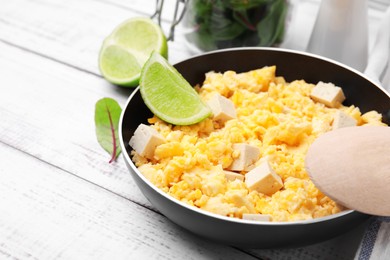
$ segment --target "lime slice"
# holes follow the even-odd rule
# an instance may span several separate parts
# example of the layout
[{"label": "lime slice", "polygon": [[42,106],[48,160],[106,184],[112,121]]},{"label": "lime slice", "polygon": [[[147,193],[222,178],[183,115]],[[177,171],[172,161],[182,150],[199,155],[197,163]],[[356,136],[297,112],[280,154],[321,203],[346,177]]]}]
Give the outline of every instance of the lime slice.
[{"label": "lime slice", "polygon": [[99,68],[103,76],[110,82],[117,85],[134,87],[138,85],[141,70],[144,64],[150,56],[151,52],[156,51],[166,58],[168,53],[167,41],[161,28],[149,18],[132,18],[121,23],[104,41],[99,53]]},{"label": "lime slice", "polygon": [[176,125],[189,125],[197,123],[208,117],[211,113],[210,109],[200,98],[197,92],[192,87],[173,66],[168,63],[166,59],[156,52],[153,52],[151,56],[145,64],[142,70],[140,80],[140,92],[145,103],[154,114],[161,119],[169,123]]}]

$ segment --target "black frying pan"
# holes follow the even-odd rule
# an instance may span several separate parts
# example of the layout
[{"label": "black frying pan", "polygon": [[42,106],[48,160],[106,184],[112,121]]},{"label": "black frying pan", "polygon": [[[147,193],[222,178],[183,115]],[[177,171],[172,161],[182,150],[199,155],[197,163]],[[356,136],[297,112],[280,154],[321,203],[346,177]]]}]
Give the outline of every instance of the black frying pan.
[{"label": "black frying pan", "polygon": [[[268,222],[258,223],[221,216],[189,206],[169,196],[154,186],[140,173],[132,162],[129,156],[131,149],[127,143],[140,123],[147,123],[147,118],[152,117],[151,113],[144,103],[137,88],[129,98],[123,111],[120,123],[120,142],[126,164],[135,181],[143,193],[157,209],[174,222],[196,234],[212,240],[231,245],[243,247],[258,248],[301,246],[310,244],[332,238],[349,230],[366,220],[369,216],[355,211],[349,210],[333,215],[312,220],[292,222]],[[236,48],[212,52],[190,58],[175,65],[179,72],[193,85],[203,83],[205,73],[211,70],[221,72],[228,70],[242,72],[273,65],[277,65],[277,75],[281,75],[288,81],[303,79],[307,82],[315,84],[319,81],[332,82],[342,88],[347,98],[343,104],[348,105],[353,104],[359,107],[362,113],[372,110],[382,113],[384,122],[390,125],[390,96],[382,89],[359,72],[337,62],[322,57],[301,52],[271,48]]]}]

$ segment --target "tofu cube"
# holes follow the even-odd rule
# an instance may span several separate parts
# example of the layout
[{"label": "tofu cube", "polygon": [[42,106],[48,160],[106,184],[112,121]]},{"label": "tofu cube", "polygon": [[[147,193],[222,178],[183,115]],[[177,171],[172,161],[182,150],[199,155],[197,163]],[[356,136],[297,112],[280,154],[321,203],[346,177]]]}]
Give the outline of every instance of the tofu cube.
[{"label": "tofu cube", "polygon": [[244,175],[230,171],[224,170],[225,176],[228,181],[232,181],[237,180],[244,181]]},{"label": "tofu cube", "polygon": [[233,119],[237,117],[235,108],[233,102],[225,97],[219,94],[216,94],[209,100],[207,102],[208,105],[212,111],[214,120],[223,123],[229,120]]},{"label": "tofu cube", "polygon": [[245,213],[242,215],[242,219],[248,220],[259,221],[264,221],[268,222],[271,221],[271,217],[270,215],[256,214]]},{"label": "tofu cube", "polygon": [[233,160],[232,164],[228,167],[228,170],[235,171],[248,171],[253,164],[258,160],[260,154],[260,150],[258,147],[244,143],[237,143],[232,146],[233,150],[239,152],[239,156]]},{"label": "tofu cube", "polygon": [[248,172],[245,176],[245,182],[247,186],[250,190],[254,190],[258,192],[262,193],[266,195],[271,195],[283,187],[283,183],[279,175],[273,170],[268,161],[265,161],[255,168]]},{"label": "tofu cube", "polygon": [[345,99],[345,98],[344,94],[341,88],[336,86],[332,83],[325,83],[320,81],[313,89],[310,95],[310,96],[314,101],[322,103],[327,106],[333,108],[340,106],[340,105]]},{"label": "tofu cube", "polygon": [[357,120],[351,116],[344,112],[340,110],[339,110],[335,113],[334,118],[332,128],[335,129],[346,127],[355,126],[357,125]]},{"label": "tofu cube", "polygon": [[157,146],[165,142],[165,140],[161,134],[156,130],[150,126],[144,124],[140,124],[135,131],[129,142],[129,145],[140,155],[149,159],[152,159],[154,155],[154,152]]}]

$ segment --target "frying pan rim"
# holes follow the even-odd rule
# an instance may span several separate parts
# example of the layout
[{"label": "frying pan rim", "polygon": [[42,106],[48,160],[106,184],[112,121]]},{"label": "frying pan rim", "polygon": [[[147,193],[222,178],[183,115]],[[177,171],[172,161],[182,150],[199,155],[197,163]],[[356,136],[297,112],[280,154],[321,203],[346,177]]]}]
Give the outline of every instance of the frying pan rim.
[{"label": "frying pan rim", "polygon": [[[308,225],[337,219],[341,217],[356,213],[357,211],[349,209],[344,210],[338,213],[322,217],[312,219],[295,221],[281,222],[254,221],[228,217],[203,210],[194,206],[189,205],[171,196],[160,189],[148,180],[137,168],[126,151],[127,151],[123,138],[123,120],[130,102],[139,91],[139,85],[131,94],[127,100],[120,117],[119,126],[119,133],[120,144],[124,158],[128,163],[132,170],[132,174],[136,174],[140,179],[161,196],[173,203],[207,217],[213,218],[222,221],[230,222],[238,224],[252,225],[282,226]],[[362,77],[374,85],[390,98],[390,94],[381,86],[361,72],[353,68],[332,59],[318,55],[302,51],[271,47],[240,47],[236,48],[230,48],[212,51],[200,54],[194,55],[188,58],[183,59],[173,64],[175,66],[181,63],[204,56],[219,53],[237,51],[257,51],[255,50],[278,52],[284,52],[307,56],[322,60],[349,70],[354,73]]]}]

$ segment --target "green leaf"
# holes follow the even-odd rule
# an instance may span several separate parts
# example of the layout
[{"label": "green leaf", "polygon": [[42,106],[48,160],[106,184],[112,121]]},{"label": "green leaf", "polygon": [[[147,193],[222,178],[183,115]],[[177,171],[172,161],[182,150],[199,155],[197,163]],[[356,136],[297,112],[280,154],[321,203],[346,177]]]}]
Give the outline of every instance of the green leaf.
[{"label": "green leaf", "polygon": [[189,40],[202,49],[207,51],[217,48],[222,48],[240,46],[271,46],[279,42],[283,39],[284,31],[284,23],[288,6],[288,0],[195,0],[190,2],[190,6],[187,11],[192,22],[191,28],[196,28]]},{"label": "green leaf", "polygon": [[119,121],[122,109],[119,105],[114,99],[110,98],[102,98],[96,102],[95,109],[95,123],[97,140],[104,150],[105,149],[111,156],[110,163],[116,160],[121,151],[119,144],[119,140],[118,131]]},{"label": "green leaf", "polygon": [[244,11],[262,5],[268,4],[271,1],[267,0],[231,0],[227,1],[224,1],[224,2],[228,8],[231,8],[232,10],[239,11]]},{"label": "green leaf", "polygon": [[281,38],[281,34],[283,33],[284,29],[284,24],[288,6],[285,0],[275,0],[269,7],[269,9],[265,17],[261,20],[257,26],[260,40],[260,46],[270,46],[275,43],[278,38]]},{"label": "green leaf", "polygon": [[215,7],[214,8],[210,18],[210,27],[209,25],[210,32],[213,38],[219,41],[224,40],[230,40],[235,38],[245,31],[245,27],[243,26],[239,23],[230,18],[227,14],[225,9],[222,9]]},{"label": "green leaf", "polygon": [[257,29],[252,23],[249,16],[248,17],[248,12],[244,11],[234,11],[233,14],[233,18],[239,23],[247,29],[252,31],[256,31]]},{"label": "green leaf", "polygon": [[201,1],[197,0],[199,1],[194,1],[192,2],[193,4],[192,8],[190,8],[185,12],[192,12],[196,14],[199,18],[201,18],[209,16],[212,11],[213,3],[210,1]]}]

